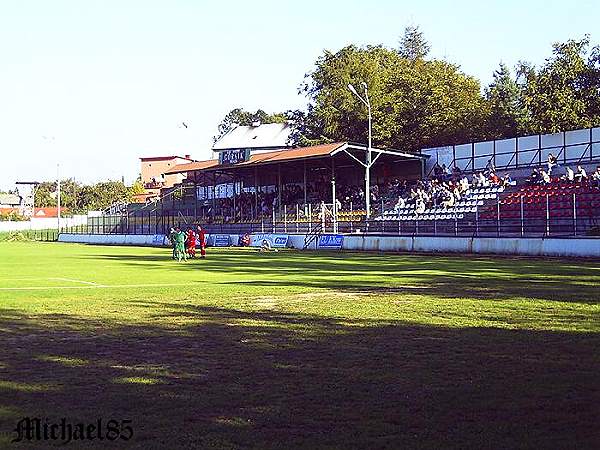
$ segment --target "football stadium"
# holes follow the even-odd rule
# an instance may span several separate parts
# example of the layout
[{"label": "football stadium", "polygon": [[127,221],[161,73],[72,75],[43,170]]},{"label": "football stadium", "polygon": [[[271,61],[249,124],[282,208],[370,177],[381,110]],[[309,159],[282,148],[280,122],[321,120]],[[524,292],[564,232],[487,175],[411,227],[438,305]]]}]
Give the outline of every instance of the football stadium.
[{"label": "football stadium", "polygon": [[[298,90],[310,99],[306,110],[271,114],[234,109],[222,121],[211,144],[178,145],[171,136],[153,146],[118,121],[127,150],[99,150],[77,165],[42,167],[50,149],[69,144],[45,135],[39,164],[7,166],[1,176],[13,183],[0,200],[0,448],[267,449],[428,449],[596,448],[600,447],[600,49],[591,45],[590,37],[553,45],[553,55],[534,67],[520,62],[514,78],[503,63],[487,86],[444,58],[434,57],[418,26],[407,26],[399,47],[353,43],[336,52],[323,51]],[[109,175],[102,165],[107,159],[116,171],[134,164],[138,178],[93,182]],[[139,112],[152,108],[123,98],[123,104]],[[207,103],[195,112],[207,110],[216,124],[221,115]],[[100,126],[89,138],[101,140],[105,130]],[[137,49],[162,48],[135,40]],[[179,122],[178,131],[187,132],[193,122]],[[148,123],[141,128],[157,139]],[[248,17],[264,20],[255,10]],[[76,87],[65,98],[77,98]]]}]

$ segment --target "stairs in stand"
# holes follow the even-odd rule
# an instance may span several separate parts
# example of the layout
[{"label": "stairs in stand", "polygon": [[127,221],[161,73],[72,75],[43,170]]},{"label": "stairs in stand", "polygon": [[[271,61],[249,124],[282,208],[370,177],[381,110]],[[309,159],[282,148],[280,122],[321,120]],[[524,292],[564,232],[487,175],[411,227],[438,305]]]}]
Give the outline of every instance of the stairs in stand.
[{"label": "stairs in stand", "polygon": [[303,249],[304,250],[308,249],[310,245],[314,242],[318,240],[323,233],[322,224],[319,224],[309,232],[305,237]]}]

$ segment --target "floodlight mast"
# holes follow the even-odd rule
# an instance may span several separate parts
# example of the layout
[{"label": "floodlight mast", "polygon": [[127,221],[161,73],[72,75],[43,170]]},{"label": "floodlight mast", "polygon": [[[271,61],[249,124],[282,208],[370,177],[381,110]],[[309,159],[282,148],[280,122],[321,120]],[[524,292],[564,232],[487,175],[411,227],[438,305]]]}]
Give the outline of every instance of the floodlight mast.
[{"label": "floodlight mast", "polygon": [[60,233],[61,225],[61,188],[60,177],[59,164],[57,164],[57,223],[58,233]]},{"label": "floodlight mast", "polygon": [[367,107],[368,115],[368,145],[365,168],[365,200],[366,216],[367,220],[370,219],[371,212],[370,203],[370,171],[372,164],[372,121],[371,106],[368,91],[368,87],[366,83],[362,81],[362,85],[364,89],[364,98],[358,93],[352,84],[348,84],[348,89]]}]

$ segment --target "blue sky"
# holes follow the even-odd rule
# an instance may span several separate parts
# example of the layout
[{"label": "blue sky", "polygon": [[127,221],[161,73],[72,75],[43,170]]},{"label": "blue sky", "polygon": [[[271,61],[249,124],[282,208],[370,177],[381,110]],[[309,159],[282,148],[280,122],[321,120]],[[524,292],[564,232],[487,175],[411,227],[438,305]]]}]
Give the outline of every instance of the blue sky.
[{"label": "blue sky", "polygon": [[[188,153],[199,159],[210,157],[211,139],[222,116],[235,107],[272,112],[305,106],[306,99],[297,95],[298,86],[324,48],[335,51],[347,44],[383,44],[394,48],[406,25],[419,25],[432,46],[432,55],[461,65],[462,69],[487,84],[500,60],[512,67],[519,59],[539,64],[551,54],[551,43],[590,34],[594,44],[600,43],[600,3],[591,1],[438,1],[370,0],[237,1],[165,0],[0,0],[0,188],[11,188],[17,179],[49,180],[56,178],[56,164],[60,163],[61,175],[86,182],[125,177],[128,182],[138,176],[139,157]],[[188,130],[178,125],[182,120],[189,124]]]}]

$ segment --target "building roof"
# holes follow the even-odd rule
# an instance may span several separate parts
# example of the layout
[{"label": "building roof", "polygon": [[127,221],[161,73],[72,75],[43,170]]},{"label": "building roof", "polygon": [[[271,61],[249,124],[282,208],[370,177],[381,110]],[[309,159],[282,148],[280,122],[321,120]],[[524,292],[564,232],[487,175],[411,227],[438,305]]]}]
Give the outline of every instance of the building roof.
[{"label": "building roof", "polygon": [[273,124],[263,124],[256,126],[237,126],[219,139],[212,147],[213,151],[220,151],[234,149],[249,149],[253,150],[282,149],[290,147],[289,140],[292,130],[291,126],[287,123],[275,123]]},{"label": "building roof", "polygon": [[177,165],[164,174],[171,174],[210,169],[214,169],[220,167],[243,167],[251,165],[264,164],[294,160],[304,159],[327,156],[337,149],[342,147],[346,143],[336,143],[334,144],[326,144],[309,147],[274,151],[256,154],[252,155],[248,161],[226,166],[220,165],[218,160],[210,160]]},{"label": "building roof", "polygon": [[183,159],[191,161],[196,161],[187,155],[185,156],[167,156],[147,157],[140,157],[141,162],[142,161],[159,161],[166,160],[179,159]]},{"label": "building roof", "polygon": [[[340,152],[353,150],[366,151],[367,147],[360,145],[343,142],[325,144],[307,147],[274,151],[255,154],[250,157],[248,161],[229,165],[220,165],[217,159],[177,165],[164,174],[182,173],[196,171],[209,170],[213,170],[221,168],[239,168],[251,166],[264,165],[273,163],[306,160],[313,158],[320,158],[328,156],[334,156]],[[426,159],[426,156],[406,153],[391,149],[386,150],[373,148],[373,152],[409,159],[416,160]]]},{"label": "building roof", "polygon": [[21,204],[21,198],[19,195],[13,194],[6,194],[2,193],[1,195],[0,193],[0,204],[4,205],[17,206]]},{"label": "building roof", "polygon": [[183,173],[193,171],[203,170],[215,166],[219,165],[219,160],[206,160],[204,161],[200,161],[182,164],[177,165],[165,172],[165,175],[172,174]]},{"label": "building roof", "polygon": [[[36,207],[34,212],[33,217],[38,218],[48,217],[52,218],[58,216],[58,208],[56,207],[50,207],[38,208]],[[67,208],[61,207],[61,213],[63,214],[67,212],[68,210]]]}]

